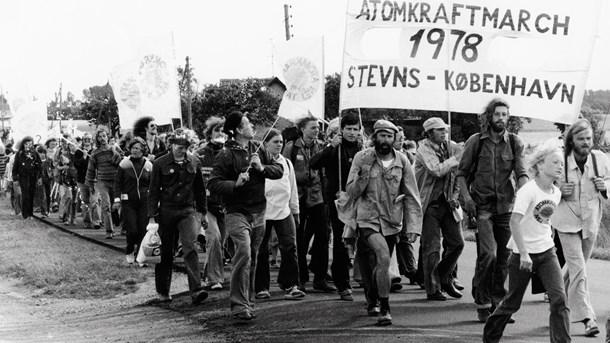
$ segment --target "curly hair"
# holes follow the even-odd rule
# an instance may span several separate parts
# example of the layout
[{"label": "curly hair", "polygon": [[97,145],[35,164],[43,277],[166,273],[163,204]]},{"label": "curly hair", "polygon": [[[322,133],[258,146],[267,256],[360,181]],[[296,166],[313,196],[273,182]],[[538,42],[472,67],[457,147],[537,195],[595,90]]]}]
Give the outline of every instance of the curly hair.
[{"label": "curly hair", "polygon": [[495,111],[496,107],[506,107],[510,116],[510,107],[507,101],[500,98],[494,98],[487,104],[481,116],[482,121],[483,131],[487,130],[488,125]]},{"label": "curly hair", "polygon": [[536,149],[528,158],[528,164],[529,166],[528,171],[530,175],[534,177],[540,174],[540,170],[538,169],[538,165],[546,159],[546,158],[554,153],[558,153],[562,154],[562,150],[556,146],[544,145],[541,147]]},{"label": "curly hair", "polygon": [[133,127],[133,134],[144,139],[146,139],[146,129],[148,125],[150,122],[156,120],[151,116],[145,116],[136,120]]},{"label": "curly hair", "polygon": [[205,125],[206,127],[204,131],[204,136],[207,140],[211,140],[213,130],[219,126],[223,126],[225,122],[225,118],[215,117],[217,116],[212,116],[206,120]]}]

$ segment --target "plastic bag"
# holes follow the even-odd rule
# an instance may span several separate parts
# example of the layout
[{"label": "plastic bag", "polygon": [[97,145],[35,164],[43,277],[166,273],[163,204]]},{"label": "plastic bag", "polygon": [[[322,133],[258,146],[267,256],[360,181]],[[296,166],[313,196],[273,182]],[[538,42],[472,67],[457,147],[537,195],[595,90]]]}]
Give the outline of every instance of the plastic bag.
[{"label": "plastic bag", "polygon": [[160,237],[158,233],[158,224],[148,224],[146,233],[144,237],[140,246],[136,260],[139,263],[161,263],[161,241]]},{"label": "plastic bag", "polygon": [[342,237],[344,239],[350,239],[356,237],[356,229],[357,225],[356,218],[356,204],[349,196],[346,192],[340,192],[338,195],[338,199],[335,200],[335,204],[337,209],[338,217],[344,224],[344,229]]}]

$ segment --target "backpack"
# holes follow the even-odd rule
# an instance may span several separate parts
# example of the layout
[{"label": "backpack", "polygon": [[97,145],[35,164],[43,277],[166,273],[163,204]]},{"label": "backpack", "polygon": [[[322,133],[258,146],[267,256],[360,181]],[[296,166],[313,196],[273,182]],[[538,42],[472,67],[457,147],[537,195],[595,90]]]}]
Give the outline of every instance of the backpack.
[{"label": "backpack", "polygon": [[[477,141],[478,145],[476,149],[477,151],[476,158],[468,176],[467,180],[467,184],[470,185],[474,180],[476,172],[478,168],[478,163],[480,159],[480,155],[482,150],[481,137],[481,133],[477,133],[474,135],[478,135],[478,139]],[[515,147],[515,137],[514,139],[515,134],[508,132],[509,138],[509,144],[511,148],[511,153],[512,151],[514,155]]]}]

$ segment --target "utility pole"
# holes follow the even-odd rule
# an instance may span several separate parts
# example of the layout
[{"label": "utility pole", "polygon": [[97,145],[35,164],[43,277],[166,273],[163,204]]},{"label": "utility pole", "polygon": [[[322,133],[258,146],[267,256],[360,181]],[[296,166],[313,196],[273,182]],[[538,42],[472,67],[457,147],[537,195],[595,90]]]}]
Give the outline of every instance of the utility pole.
[{"label": "utility pole", "polygon": [[290,24],[290,20],[291,16],[289,13],[289,9],[292,7],[290,5],[286,4],[284,4],[285,27],[286,34],[286,38],[287,42],[292,36],[290,32],[290,28],[293,26]]},{"label": "utility pole", "polygon": [[192,115],[192,100],[191,79],[191,75],[189,63],[189,58],[187,55],[186,59],[185,74],[186,78],[187,96],[187,106],[188,124],[189,129],[193,130]]},{"label": "utility pole", "polygon": [[62,83],[60,83],[59,94],[59,115],[58,113],[59,119],[59,127],[60,133],[62,133],[63,135],[62,128],[62,117],[61,119],[62,111]]}]

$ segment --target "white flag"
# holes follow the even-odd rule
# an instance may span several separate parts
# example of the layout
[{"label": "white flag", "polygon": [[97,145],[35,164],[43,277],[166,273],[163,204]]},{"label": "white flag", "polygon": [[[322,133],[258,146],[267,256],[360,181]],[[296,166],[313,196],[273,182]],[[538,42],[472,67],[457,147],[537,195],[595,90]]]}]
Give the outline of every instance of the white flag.
[{"label": "white flag", "polygon": [[48,126],[46,102],[39,100],[32,100],[32,98],[26,91],[16,95],[14,91],[8,99],[9,106],[13,116],[11,120],[12,135],[16,143],[26,136],[31,136],[35,143],[44,143],[47,137]]},{"label": "white flag", "polygon": [[181,118],[180,100],[173,44],[173,36],[169,33],[167,34],[154,36],[140,42],[137,57],[133,60],[116,66],[111,73],[111,84],[118,107],[120,124],[123,129],[131,128],[138,118],[144,116],[152,116],[159,125],[171,124],[171,118]]},{"label": "white flag", "polygon": [[279,110],[278,115],[292,121],[310,114],[319,119],[324,119],[324,97],[325,91],[324,86],[323,37],[305,37],[293,38],[288,41],[274,43],[274,72],[286,87]]}]

